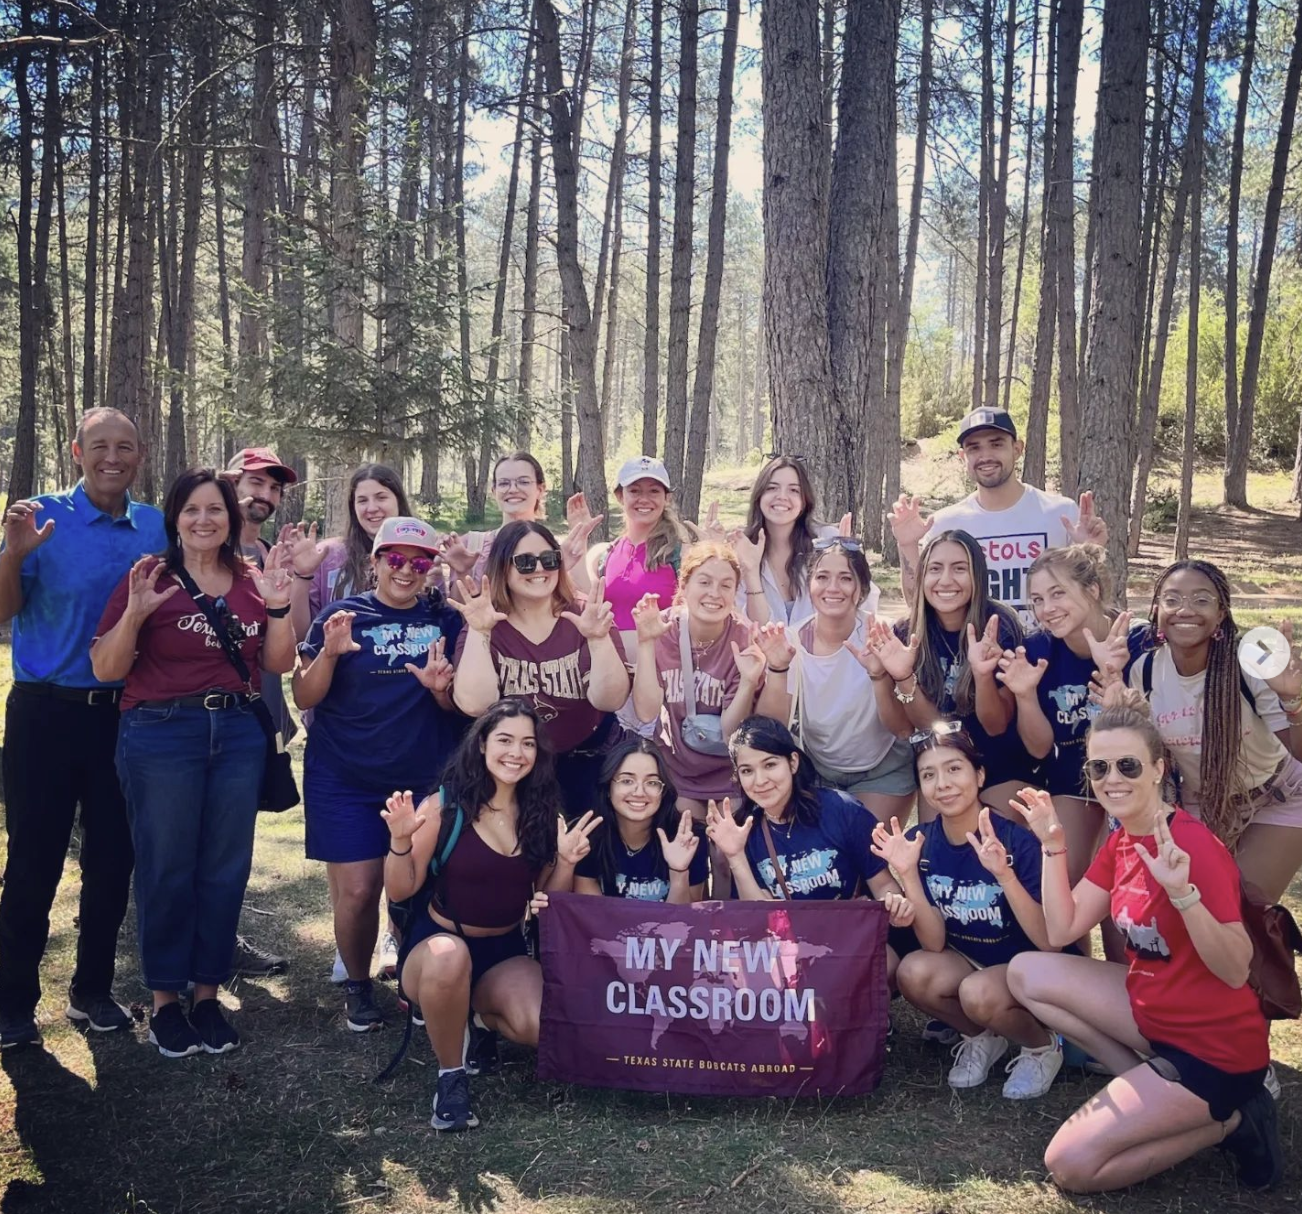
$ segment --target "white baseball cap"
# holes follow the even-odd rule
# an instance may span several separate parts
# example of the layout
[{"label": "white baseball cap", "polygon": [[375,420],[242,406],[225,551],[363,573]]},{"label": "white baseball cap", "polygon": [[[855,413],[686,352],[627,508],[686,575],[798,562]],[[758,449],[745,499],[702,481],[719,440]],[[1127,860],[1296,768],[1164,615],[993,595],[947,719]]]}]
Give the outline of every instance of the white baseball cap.
[{"label": "white baseball cap", "polygon": [[411,517],[398,516],[384,519],[373,541],[372,554],[378,553],[382,548],[397,546],[410,546],[435,554],[441,551],[434,530],[418,519]]},{"label": "white baseball cap", "polygon": [[666,466],[663,462],[650,456],[643,455],[626,461],[621,467],[618,473],[616,483],[617,488],[623,489],[640,479],[649,478],[661,483],[667,491],[673,489]]}]

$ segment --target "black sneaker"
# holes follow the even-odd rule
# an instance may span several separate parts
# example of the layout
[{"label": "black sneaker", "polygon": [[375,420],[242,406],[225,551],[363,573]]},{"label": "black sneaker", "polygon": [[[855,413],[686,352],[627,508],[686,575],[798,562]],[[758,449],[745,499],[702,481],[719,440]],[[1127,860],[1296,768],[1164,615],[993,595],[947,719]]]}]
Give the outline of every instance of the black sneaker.
[{"label": "black sneaker", "polygon": [[0,1018],[0,1051],[25,1046],[38,1046],[42,1044],[42,1037],[33,1014],[20,1015],[2,1014]]},{"label": "black sneaker", "polygon": [[65,1014],[69,1020],[88,1026],[93,1031],[104,1033],[129,1029],[132,1024],[130,1013],[109,995],[89,996],[80,996],[70,991]]},{"label": "black sneaker", "polygon": [[461,1131],[479,1126],[479,1121],[470,1107],[469,1077],[464,1067],[452,1071],[439,1074],[432,1109],[431,1125],[438,1131]]},{"label": "black sneaker", "polygon": [[1276,1105],[1268,1090],[1263,1085],[1241,1109],[1241,1123],[1220,1145],[1236,1159],[1239,1183],[1251,1189],[1262,1190],[1273,1188],[1283,1177],[1283,1154],[1279,1139]]},{"label": "black sneaker", "polygon": [[375,1001],[372,981],[368,979],[359,981],[348,980],[344,983],[345,1007],[348,1029],[358,1033],[364,1033],[384,1028],[384,1018]]},{"label": "black sneaker", "polygon": [[237,935],[232,960],[232,976],[247,977],[263,977],[284,973],[288,967],[288,959],[260,948],[242,935]]},{"label": "black sneaker", "polygon": [[473,1012],[468,1027],[468,1039],[465,1051],[465,1069],[470,1076],[484,1076],[494,1074],[499,1068],[498,1050],[499,1036],[497,1032],[476,1024]]},{"label": "black sneaker", "polygon": [[160,1054],[168,1058],[183,1058],[199,1053],[204,1047],[198,1034],[188,1021],[179,1003],[173,1002],[164,1005],[149,1018],[149,1042],[157,1047]]},{"label": "black sneaker", "polygon": [[195,1003],[190,1013],[190,1023],[198,1037],[205,1052],[212,1054],[223,1054],[239,1048],[241,1041],[239,1035],[225,1018],[218,1000],[212,997]]}]

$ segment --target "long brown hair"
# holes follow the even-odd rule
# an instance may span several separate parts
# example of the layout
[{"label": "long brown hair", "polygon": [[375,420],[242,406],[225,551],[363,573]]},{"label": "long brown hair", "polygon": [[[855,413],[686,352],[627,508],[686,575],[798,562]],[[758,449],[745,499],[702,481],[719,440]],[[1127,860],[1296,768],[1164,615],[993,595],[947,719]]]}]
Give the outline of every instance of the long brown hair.
[{"label": "long brown hair", "polygon": [[167,572],[172,574],[184,566],[184,554],[179,537],[178,524],[179,517],[192,494],[203,485],[214,484],[218,488],[228,515],[229,527],[227,536],[220,546],[217,556],[218,562],[238,579],[249,576],[248,565],[238,550],[242,517],[238,500],[233,485],[213,468],[190,468],[180,473],[169,488],[164,502],[163,513],[167,546],[162,558]]},{"label": "long brown hair", "polygon": [[1204,686],[1199,798],[1203,822],[1231,849],[1245,825],[1233,803],[1247,792],[1240,760],[1243,719],[1243,702],[1237,653],[1237,627],[1231,612],[1230,586],[1223,572],[1210,562],[1195,559],[1176,562],[1163,571],[1155,583],[1149,618],[1160,644],[1164,638],[1158,628],[1159,600],[1168,579],[1177,572],[1190,571],[1204,576],[1214,589],[1224,619],[1209,641]]},{"label": "long brown hair", "polygon": [[[507,614],[512,610],[512,600],[507,583],[508,573],[518,546],[527,535],[536,534],[542,537],[550,549],[560,554],[560,545],[548,527],[537,521],[516,520],[505,525],[498,531],[491,548],[485,572],[494,609]],[[563,563],[558,571],[558,581],[552,597],[552,612],[555,617],[573,605],[576,595]]]},{"label": "long brown hair", "polygon": [[803,502],[803,508],[793,527],[790,552],[785,572],[792,590],[797,596],[806,583],[807,565],[813,553],[813,541],[817,537],[816,494],[803,460],[799,457],[779,455],[771,459],[761,470],[754,483],[750,496],[745,534],[752,542],[756,542],[765,523],[760,506],[761,497],[768,482],[775,472],[785,468],[791,469],[796,475]]},{"label": "long brown hair", "polygon": [[366,463],[357,468],[350,478],[347,490],[347,511],[349,521],[344,539],[346,558],[340,581],[343,592],[339,597],[360,594],[373,585],[371,558],[373,541],[359,521],[354,504],[357,489],[363,481],[374,480],[394,494],[398,504],[398,516],[411,517],[409,502],[398,473],[389,466],[378,463]]}]

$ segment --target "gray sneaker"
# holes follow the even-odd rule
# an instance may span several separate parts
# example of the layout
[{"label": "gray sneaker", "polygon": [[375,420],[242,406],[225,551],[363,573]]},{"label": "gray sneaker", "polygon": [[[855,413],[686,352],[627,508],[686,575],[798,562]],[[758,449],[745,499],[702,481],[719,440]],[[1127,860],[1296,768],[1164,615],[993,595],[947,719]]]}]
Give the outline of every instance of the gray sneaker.
[{"label": "gray sneaker", "polygon": [[133,1023],[129,1012],[109,995],[85,997],[70,991],[65,1014],[70,1021],[85,1025],[95,1032],[104,1033],[129,1029]]},{"label": "gray sneaker", "polygon": [[378,1030],[384,1026],[384,1018],[375,1001],[373,983],[369,979],[361,981],[347,980],[344,984],[346,1018],[348,1027],[352,1032],[363,1033]]},{"label": "gray sneaker", "polygon": [[284,972],[289,967],[287,958],[272,953],[257,946],[244,936],[237,935],[232,960],[231,975],[242,977],[262,977],[276,975]]}]

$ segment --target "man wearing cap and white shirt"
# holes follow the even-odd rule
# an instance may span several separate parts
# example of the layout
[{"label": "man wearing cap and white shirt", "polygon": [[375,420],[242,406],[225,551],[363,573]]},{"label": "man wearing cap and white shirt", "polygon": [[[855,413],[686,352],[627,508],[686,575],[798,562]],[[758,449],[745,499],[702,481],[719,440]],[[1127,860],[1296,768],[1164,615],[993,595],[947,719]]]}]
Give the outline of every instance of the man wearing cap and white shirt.
[{"label": "man wearing cap and white shirt", "polygon": [[1082,492],[1079,502],[1022,483],[1015,472],[1024,448],[1012,417],[1004,410],[979,409],[966,416],[959,426],[958,444],[968,473],[978,489],[964,500],[925,517],[920,498],[902,495],[887,517],[900,550],[903,591],[911,604],[916,588],[921,547],[928,533],[963,529],[979,541],[987,557],[990,596],[1016,609],[1032,624],[1025,571],[1044,550],[1081,541],[1106,545],[1108,533],[1105,521],[1094,514],[1092,492]]}]

